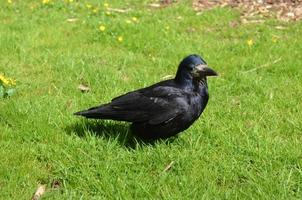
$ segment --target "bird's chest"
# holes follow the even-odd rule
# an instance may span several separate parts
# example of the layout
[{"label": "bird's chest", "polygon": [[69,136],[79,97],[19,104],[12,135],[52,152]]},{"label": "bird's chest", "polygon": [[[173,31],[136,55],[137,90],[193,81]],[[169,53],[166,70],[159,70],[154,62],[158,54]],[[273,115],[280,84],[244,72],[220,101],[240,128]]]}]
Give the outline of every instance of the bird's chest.
[{"label": "bird's chest", "polygon": [[190,99],[188,112],[185,114],[188,115],[187,118],[194,122],[201,114],[205,108],[207,104],[209,96],[208,97],[208,93],[206,89],[206,88],[198,92],[195,92]]}]

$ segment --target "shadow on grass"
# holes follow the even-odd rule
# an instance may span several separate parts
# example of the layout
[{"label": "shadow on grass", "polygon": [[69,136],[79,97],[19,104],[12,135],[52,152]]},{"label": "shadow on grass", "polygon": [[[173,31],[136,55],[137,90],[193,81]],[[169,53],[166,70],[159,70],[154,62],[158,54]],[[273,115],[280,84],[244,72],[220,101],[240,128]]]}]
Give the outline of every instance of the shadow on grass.
[{"label": "shadow on grass", "polygon": [[66,126],[66,130],[68,134],[75,134],[80,137],[85,137],[91,135],[109,140],[117,140],[120,145],[130,149],[135,149],[139,147],[148,146],[152,146],[159,142],[160,143],[170,143],[174,141],[176,137],[164,140],[155,140],[149,141],[143,140],[132,133],[130,129],[130,123],[120,122],[116,122],[108,120],[83,120],[78,122],[67,127]]}]

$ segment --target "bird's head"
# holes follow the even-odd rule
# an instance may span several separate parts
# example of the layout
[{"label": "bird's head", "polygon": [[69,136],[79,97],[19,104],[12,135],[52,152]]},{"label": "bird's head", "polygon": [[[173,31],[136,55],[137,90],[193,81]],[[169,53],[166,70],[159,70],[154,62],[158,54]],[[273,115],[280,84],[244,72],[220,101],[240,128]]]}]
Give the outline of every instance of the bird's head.
[{"label": "bird's head", "polygon": [[216,72],[207,65],[206,61],[204,61],[200,56],[193,54],[195,55],[190,55],[184,58],[179,65],[175,80],[180,82],[196,80],[197,81],[205,80],[207,76],[218,76],[218,73]]}]

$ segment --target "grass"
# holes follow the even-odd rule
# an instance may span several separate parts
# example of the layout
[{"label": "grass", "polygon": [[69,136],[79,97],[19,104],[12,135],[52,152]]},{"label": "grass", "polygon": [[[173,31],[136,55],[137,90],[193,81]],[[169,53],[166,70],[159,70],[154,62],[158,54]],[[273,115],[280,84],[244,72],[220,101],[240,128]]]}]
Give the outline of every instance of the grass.
[{"label": "grass", "polygon": [[[302,100],[302,22],[282,23],[271,19],[262,24],[243,24],[236,27],[230,26],[231,21],[239,20],[240,12],[227,8],[214,9],[198,15],[192,10],[190,1],[181,1],[163,9],[152,9],[147,6],[150,1],[110,1],[109,7],[120,8],[132,8],[128,13],[106,13],[102,2],[90,0],[68,3],[57,0],[52,4],[43,4],[39,1],[27,1],[0,2],[0,72],[17,80],[16,95],[0,101],[0,199],[30,199],[39,184],[47,184],[48,189],[42,199],[302,199]],[[160,141],[151,146],[129,141],[128,124],[109,121],[88,122],[71,114],[76,111],[108,101],[120,94],[158,82],[164,76],[174,74],[181,59],[192,52],[203,56],[213,68],[222,75],[218,78],[209,78],[210,101],[203,115],[195,124],[174,140]],[[77,88],[80,83],[87,83],[92,91],[82,94]],[[53,181],[60,182],[60,188],[56,190],[50,189]],[[164,171],[165,167],[174,160],[171,170]],[[100,24],[106,27],[104,33],[99,30]],[[254,40],[250,47],[247,40]],[[87,4],[91,4],[94,8],[87,8]],[[136,17],[138,22],[133,21],[131,17]],[[117,37],[124,37],[120,43]],[[276,29],[280,25],[285,29]],[[129,25],[125,20],[132,20]],[[97,13],[92,12],[97,7]]]}]

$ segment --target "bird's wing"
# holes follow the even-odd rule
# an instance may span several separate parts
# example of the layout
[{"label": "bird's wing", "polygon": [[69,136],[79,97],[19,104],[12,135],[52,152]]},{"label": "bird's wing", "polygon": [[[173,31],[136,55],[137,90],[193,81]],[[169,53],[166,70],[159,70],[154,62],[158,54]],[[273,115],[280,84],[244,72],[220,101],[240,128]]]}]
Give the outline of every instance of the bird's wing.
[{"label": "bird's wing", "polygon": [[153,124],[158,124],[166,122],[176,117],[182,113],[186,112],[188,108],[188,104],[186,100],[186,94],[182,91],[180,89],[168,86],[157,86],[157,87],[143,89],[136,91],[131,92],[113,99],[110,106],[116,115],[120,115],[120,119],[122,120],[134,122],[140,122],[144,121]]}]

